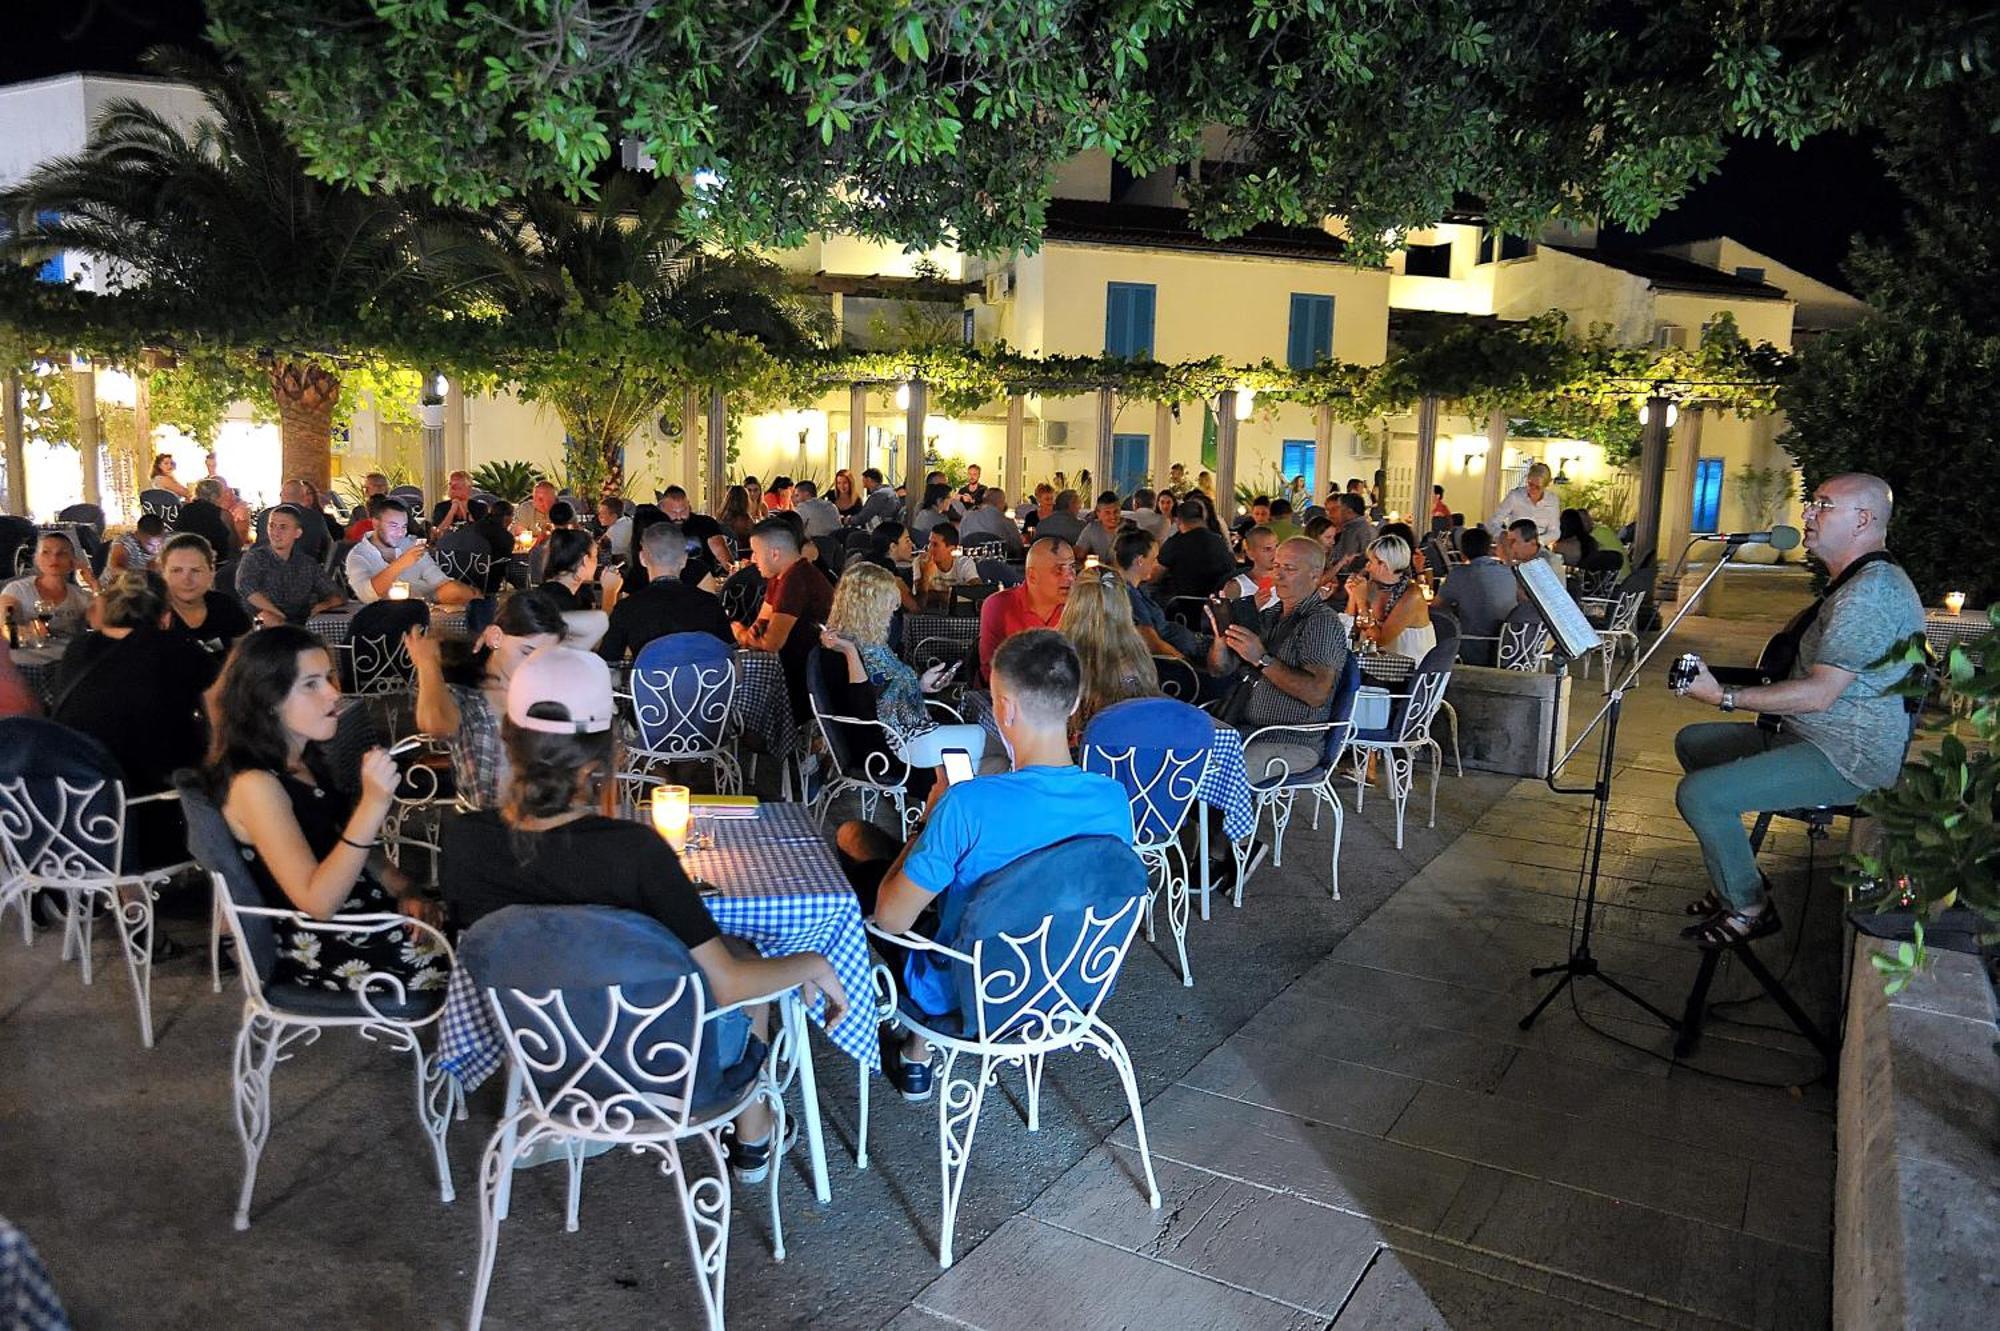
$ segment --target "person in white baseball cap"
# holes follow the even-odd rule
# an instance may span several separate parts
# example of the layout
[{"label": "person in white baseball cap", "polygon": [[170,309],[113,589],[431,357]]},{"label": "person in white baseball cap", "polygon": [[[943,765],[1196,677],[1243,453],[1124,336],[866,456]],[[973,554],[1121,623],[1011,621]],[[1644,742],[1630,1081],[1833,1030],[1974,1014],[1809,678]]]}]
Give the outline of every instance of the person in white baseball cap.
[{"label": "person in white baseball cap", "polygon": [[[710,1006],[724,1006],[796,986],[809,1006],[825,996],[828,1025],[840,1020],[849,1002],[827,958],[815,952],[766,959],[725,940],[673,849],[644,822],[614,817],[617,769],[614,700],[609,666],[593,653],[546,645],[516,666],[508,682],[503,732],[512,773],[500,807],[448,819],[440,836],[440,879],[443,892],[461,928],[510,905],[606,905],[638,912],[659,921],[685,945],[706,981]],[[726,1078],[742,1059],[761,1056],[747,1038],[753,1031],[769,1044],[769,1005],[757,1005],[744,1022],[724,1021],[705,1038],[699,1079],[709,1077],[712,1042],[715,1076]],[[733,1172],[744,1183],[763,1180],[771,1166],[771,1117],[761,1102],[744,1111],[727,1143]]]}]

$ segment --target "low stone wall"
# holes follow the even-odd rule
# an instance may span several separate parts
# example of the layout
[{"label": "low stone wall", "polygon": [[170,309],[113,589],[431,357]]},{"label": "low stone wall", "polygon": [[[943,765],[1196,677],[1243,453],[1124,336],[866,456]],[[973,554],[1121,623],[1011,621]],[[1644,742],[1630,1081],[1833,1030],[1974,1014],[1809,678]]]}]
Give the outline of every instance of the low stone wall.
[{"label": "low stone wall", "polygon": [[1868,957],[1895,944],[1857,936],[1839,1078],[1833,1309],[1835,1329],[2000,1327],[2000,1067],[1993,991],[1974,956],[1936,952],[1931,971],[1890,999]]},{"label": "low stone wall", "polygon": [[[1455,665],[1445,697],[1457,713],[1459,750],[1465,768],[1536,778],[1546,776],[1552,735],[1557,746],[1566,745],[1572,680],[1566,675],[1527,673],[1464,665]],[[1433,731],[1444,743],[1448,723],[1433,725]]]}]

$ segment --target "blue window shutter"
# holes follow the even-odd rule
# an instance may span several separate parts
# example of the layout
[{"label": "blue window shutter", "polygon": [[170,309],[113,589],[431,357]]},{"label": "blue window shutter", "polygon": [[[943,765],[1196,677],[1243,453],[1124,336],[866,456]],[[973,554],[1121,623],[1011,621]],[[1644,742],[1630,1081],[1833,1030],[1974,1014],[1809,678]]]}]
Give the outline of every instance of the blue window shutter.
[{"label": "blue window shutter", "polygon": [[1291,296],[1287,354],[1287,366],[1296,369],[1306,369],[1331,355],[1332,335],[1333,300],[1331,296],[1295,293]]},{"label": "blue window shutter", "polygon": [[1312,481],[1316,450],[1316,441],[1305,439],[1287,439],[1282,442],[1281,457],[1281,474],[1288,481],[1295,476],[1305,476],[1309,486]]},{"label": "blue window shutter", "polygon": [[1155,297],[1156,288],[1152,284],[1107,283],[1105,351],[1109,355],[1138,358],[1153,356]]},{"label": "blue window shutter", "polygon": [[1113,438],[1112,469],[1109,488],[1115,490],[1121,495],[1128,495],[1138,488],[1147,474],[1149,436],[1144,434],[1115,434]]}]

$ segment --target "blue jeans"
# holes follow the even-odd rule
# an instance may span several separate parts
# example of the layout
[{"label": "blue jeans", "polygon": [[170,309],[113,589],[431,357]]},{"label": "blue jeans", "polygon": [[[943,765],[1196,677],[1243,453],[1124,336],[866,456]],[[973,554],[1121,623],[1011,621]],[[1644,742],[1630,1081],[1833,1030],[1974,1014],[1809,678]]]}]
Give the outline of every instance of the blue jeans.
[{"label": "blue jeans", "polygon": [[1754,908],[1764,900],[1764,887],[1742,818],[1745,813],[1853,803],[1866,792],[1840,775],[1818,748],[1798,736],[1772,733],[1750,722],[1712,722],[1686,726],[1675,735],[1675,753],[1686,774],[1676,789],[1676,806],[1698,839],[1714,890],[1735,909]]}]

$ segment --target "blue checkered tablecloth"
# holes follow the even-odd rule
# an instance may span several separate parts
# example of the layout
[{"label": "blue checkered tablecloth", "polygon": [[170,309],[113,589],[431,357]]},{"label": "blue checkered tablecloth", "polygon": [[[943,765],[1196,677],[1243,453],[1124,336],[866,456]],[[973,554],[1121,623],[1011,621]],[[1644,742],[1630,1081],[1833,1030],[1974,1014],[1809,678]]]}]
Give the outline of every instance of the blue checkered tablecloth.
[{"label": "blue checkered tablecloth", "polygon": [[1937,608],[1926,608],[1924,633],[1931,650],[1941,658],[1947,656],[1952,646],[1982,637],[1994,630],[1985,610],[1968,610],[1953,616],[1948,610]]},{"label": "blue checkered tablecloth", "polygon": [[[1225,834],[1234,842],[1251,836],[1256,826],[1254,795],[1247,776],[1241,733],[1216,721],[1214,744],[1196,793],[1201,802],[1223,812]],[[968,722],[975,722],[988,732],[991,751],[1002,752],[1004,747],[992,715],[990,694],[970,690],[964,695],[961,712]]]},{"label": "blue checkered tablecloth", "polygon": [[11,652],[11,659],[26,685],[34,691],[45,707],[52,702],[55,677],[62,654],[62,647],[20,648]]},{"label": "blue checkered tablecloth", "polygon": [[919,656],[929,644],[929,656],[962,659],[978,642],[980,622],[977,614],[955,615],[921,613],[904,615],[902,626],[902,650],[904,659],[914,665],[922,665],[925,659]]},{"label": "blue checkered tablecloth", "polygon": [[[696,819],[695,829],[713,836],[713,848],[686,850],[681,859],[691,876],[720,890],[704,900],[722,932],[749,941],[766,957],[818,952],[827,957],[848,995],[849,1013],[827,1033],[832,1042],[871,1071],[880,1070],[880,1055],[871,997],[870,958],[857,900],[827,842],[803,805],[764,803],[755,819]],[[441,1063],[469,1092],[501,1065],[505,1044],[492,1014],[464,968],[452,973],[440,1038]],[[824,1025],[822,999],[808,1011]]]},{"label": "blue checkered tablecloth", "polygon": [[0,1327],[8,1331],[68,1331],[71,1323],[39,1257],[28,1238],[4,1218],[0,1218]]},{"label": "blue checkered tablecloth", "polygon": [[1393,687],[1405,684],[1415,672],[1417,663],[1409,657],[1391,653],[1374,653],[1356,656],[1365,682],[1376,685]]},{"label": "blue checkered tablecloth", "polygon": [[764,752],[781,757],[792,754],[798,741],[798,729],[792,713],[789,692],[779,657],[775,653],[755,650],[738,650],[734,656],[736,671],[736,690],[732,706],[732,718],[739,733],[756,736]]},{"label": "blue checkered tablecloth", "polygon": [[[307,621],[306,628],[331,646],[341,646],[348,642],[353,618],[360,607],[357,603],[350,604],[312,615]],[[464,607],[433,606],[431,610],[431,632],[439,636],[463,638],[467,630],[467,613]]]}]

